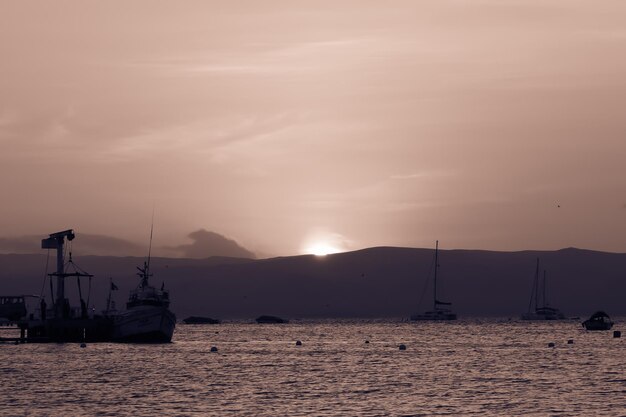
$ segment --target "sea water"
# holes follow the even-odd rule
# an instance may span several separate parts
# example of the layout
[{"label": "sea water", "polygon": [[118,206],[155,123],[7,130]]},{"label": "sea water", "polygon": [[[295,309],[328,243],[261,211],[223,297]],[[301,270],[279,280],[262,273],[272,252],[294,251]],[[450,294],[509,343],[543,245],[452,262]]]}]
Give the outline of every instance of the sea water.
[{"label": "sea water", "polygon": [[225,323],[217,325],[178,325],[172,344],[156,345],[124,344],[89,344],[82,349],[79,344],[0,344],[0,415],[31,416],[410,416],[474,415],[487,416],[549,415],[556,416],[626,416],[626,339],[613,337],[613,332],[586,332],[577,321],[543,322],[525,322],[503,319],[472,319],[453,322],[353,321],[292,321],[288,324]]}]

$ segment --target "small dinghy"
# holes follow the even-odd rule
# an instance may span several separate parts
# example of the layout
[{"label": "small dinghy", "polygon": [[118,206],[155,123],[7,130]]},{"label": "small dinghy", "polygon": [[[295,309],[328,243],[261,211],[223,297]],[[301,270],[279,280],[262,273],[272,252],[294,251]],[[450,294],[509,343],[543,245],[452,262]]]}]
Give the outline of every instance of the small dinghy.
[{"label": "small dinghy", "polygon": [[184,319],[183,318],[183,322],[186,324],[221,324],[220,320],[207,317],[195,316],[191,316]]},{"label": "small dinghy", "polygon": [[260,324],[273,324],[288,323],[288,320],[280,318],[280,317],[265,315],[263,315],[256,318],[256,322]]},{"label": "small dinghy", "polygon": [[587,320],[582,323],[586,330],[610,330],[614,324],[611,320],[607,313],[603,311],[597,311]]}]

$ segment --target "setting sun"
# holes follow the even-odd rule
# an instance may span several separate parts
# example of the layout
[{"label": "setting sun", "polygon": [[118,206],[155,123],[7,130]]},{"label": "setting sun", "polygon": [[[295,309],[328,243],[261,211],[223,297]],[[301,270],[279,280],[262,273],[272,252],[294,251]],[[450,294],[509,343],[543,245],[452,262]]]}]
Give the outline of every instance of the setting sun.
[{"label": "setting sun", "polygon": [[318,242],[312,244],[305,249],[305,253],[312,254],[318,256],[324,256],[326,255],[340,252],[341,250],[325,242]]},{"label": "setting sun", "polygon": [[310,232],[303,242],[300,251],[303,254],[312,254],[318,256],[323,256],[346,251],[350,246],[348,240],[343,236],[337,233],[322,229],[317,229],[317,230]]}]

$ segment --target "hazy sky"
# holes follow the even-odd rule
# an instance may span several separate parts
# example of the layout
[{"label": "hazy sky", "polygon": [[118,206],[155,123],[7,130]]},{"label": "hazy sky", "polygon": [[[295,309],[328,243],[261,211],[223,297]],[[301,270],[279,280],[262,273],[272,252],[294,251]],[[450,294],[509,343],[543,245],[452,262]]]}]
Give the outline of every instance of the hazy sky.
[{"label": "hazy sky", "polygon": [[162,245],[182,244],[190,232],[201,228],[223,234],[255,252],[296,255],[315,242],[346,249],[390,245],[431,247],[438,238],[443,248],[526,249],[555,249],[568,246],[626,252],[626,2],[622,1],[320,1],[0,1],[0,235],[32,235],[66,228],[136,240],[148,238],[153,204],[156,208],[155,235]]}]

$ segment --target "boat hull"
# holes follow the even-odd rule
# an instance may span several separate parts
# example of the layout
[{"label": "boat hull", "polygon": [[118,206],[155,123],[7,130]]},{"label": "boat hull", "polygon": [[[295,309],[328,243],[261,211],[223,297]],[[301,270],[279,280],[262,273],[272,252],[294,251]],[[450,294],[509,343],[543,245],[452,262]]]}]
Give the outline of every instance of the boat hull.
[{"label": "boat hull", "polygon": [[562,315],[539,315],[531,313],[529,314],[524,314],[521,316],[521,320],[530,321],[546,321],[563,320],[567,319]]},{"label": "boat hull", "polygon": [[24,341],[30,343],[77,343],[110,342],[113,329],[113,322],[109,317],[98,317],[82,319],[78,318],[63,319],[33,320],[22,321],[18,323],[24,334]]},{"label": "boat hull", "polygon": [[586,330],[593,331],[604,331],[609,330],[613,327],[613,323],[599,323],[589,322],[585,321],[587,322],[583,322],[583,326],[584,326]]},{"label": "boat hull", "polygon": [[457,320],[457,314],[450,311],[439,310],[434,311],[429,311],[422,314],[415,314],[410,317],[411,321],[448,321]]},{"label": "boat hull", "polygon": [[125,311],[114,317],[113,338],[114,342],[145,343],[167,343],[171,342],[175,327],[176,322],[176,318],[174,314],[166,308],[160,307],[143,307]]},{"label": "boat hull", "polygon": [[551,307],[542,307],[537,309],[533,312],[524,313],[521,317],[522,320],[536,321],[551,320],[565,320],[566,318],[562,312],[561,313],[559,309]]}]

